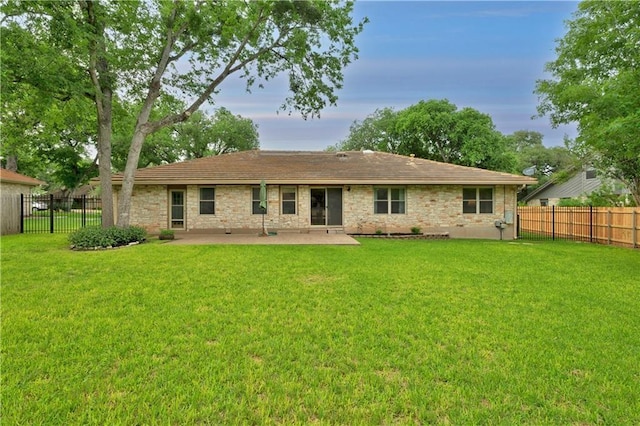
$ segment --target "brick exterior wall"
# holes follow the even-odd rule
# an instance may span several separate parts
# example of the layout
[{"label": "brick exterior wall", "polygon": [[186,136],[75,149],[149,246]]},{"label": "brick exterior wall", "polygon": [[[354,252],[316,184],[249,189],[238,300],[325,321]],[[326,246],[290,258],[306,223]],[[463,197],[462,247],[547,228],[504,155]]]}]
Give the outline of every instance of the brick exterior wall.
[{"label": "brick exterior wall", "polygon": [[[404,185],[406,197],[406,214],[374,214],[374,185],[343,185],[342,189],[343,199],[343,228],[346,233],[409,233],[412,227],[419,227],[423,233],[447,233],[453,238],[480,238],[497,239],[501,237],[499,229],[493,223],[508,216],[515,219],[516,209],[516,186],[494,186],[493,214],[462,214],[462,185]],[[186,195],[185,206],[185,231],[228,232],[259,232],[262,227],[262,215],[253,215],[251,209],[252,186],[234,185],[215,185],[215,215],[199,215],[199,185],[176,187],[161,185],[141,185],[135,187],[132,201],[131,224],[142,226],[152,233],[169,227],[169,190],[174,189],[184,190]],[[268,211],[264,218],[265,226],[268,231],[297,230],[304,232],[317,228],[310,225],[310,185],[296,185],[296,214],[281,214],[281,194],[279,185],[268,185]],[[515,239],[515,224],[509,224],[503,232],[503,239]]]}]

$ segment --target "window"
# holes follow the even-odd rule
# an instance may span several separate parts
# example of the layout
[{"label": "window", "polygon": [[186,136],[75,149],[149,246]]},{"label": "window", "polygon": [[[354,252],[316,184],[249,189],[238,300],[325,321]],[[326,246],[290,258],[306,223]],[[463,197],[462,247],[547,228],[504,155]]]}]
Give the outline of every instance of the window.
[{"label": "window", "polygon": [[199,214],[203,215],[211,215],[215,214],[215,188],[209,187],[207,188],[200,188]]},{"label": "window", "polygon": [[489,214],[493,213],[493,188],[463,188],[463,213],[478,214]]},{"label": "window", "polygon": [[548,206],[549,204],[549,200],[546,198],[542,199],[540,199],[540,206]]},{"label": "window", "polygon": [[260,187],[253,187],[252,190],[252,214],[266,214],[267,210],[260,207]]},{"label": "window", "polygon": [[586,173],[586,179],[594,179],[597,177],[597,173],[595,169],[588,169],[590,170],[586,170],[585,175]]},{"label": "window", "polygon": [[374,188],[374,214],[405,214],[405,188]]},{"label": "window", "polygon": [[289,214],[296,215],[296,187],[283,187],[281,190],[282,203],[281,214]]}]

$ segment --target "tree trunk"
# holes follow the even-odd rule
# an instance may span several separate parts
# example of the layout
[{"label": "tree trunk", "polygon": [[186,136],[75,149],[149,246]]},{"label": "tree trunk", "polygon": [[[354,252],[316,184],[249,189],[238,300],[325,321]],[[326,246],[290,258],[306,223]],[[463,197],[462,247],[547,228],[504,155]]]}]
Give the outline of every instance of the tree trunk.
[{"label": "tree trunk", "polygon": [[98,131],[98,155],[99,175],[101,188],[102,222],[102,227],[109,227],[114,225],[113,189],[112,184],[111,159],[111,140],[112,118],[112,107],[111,92],[107,89],[104,94],[102,112],[99,116]]},{"label": "tree trunk", "polygon": [[112,105],[113,89],[113,77],[110,71],[106,54],[105,37],[104,11],[98,1],[81,2],[81,7],[87,12],[87,22],[93,29],[94,37],[90,42],[89,72],[94,89],[93,98],[96,106],[97,114],[98,136],[97,140],[99,175],[101,187],[102,217],[102,227],[114,226],[113,196],[111,166]]},{"label": "tree trunk", "polygon": [[18,167],[17,160],[17,156],[15,155],[8,155],[6,161],[6,170],[17,172]]},{"label": "tree trunk", "polygon": [[117,226],[122,227],[130,226],[130,219],[131,201],[136,171],[143,143],[146,136],[140,128],[140,126],[136,126],[127,159],[127,163],[123,175],[122,185],[118,200],[118,215]]},{"label": "tree trunk", "polygon": [[636,206],[640,207],[640,178],[636,179],[633,179],[631,183],[632,184],[628,186],[635,203]]}]

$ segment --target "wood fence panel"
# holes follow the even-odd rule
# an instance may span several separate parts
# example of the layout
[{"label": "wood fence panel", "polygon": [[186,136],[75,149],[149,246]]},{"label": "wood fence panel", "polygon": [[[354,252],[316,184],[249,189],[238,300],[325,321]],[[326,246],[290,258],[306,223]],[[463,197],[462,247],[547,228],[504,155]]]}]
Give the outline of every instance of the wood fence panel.
[{"label": "wood fence panel", "polygon": [[0,235],[7,235],[20,233],[21,216],[20,201],[20,195],[6,195],[1,197],[0,202]]},{"label": "wood fence panel", "polygon": [[640,208],[622,207],[536,207],[522,206],[518,208],[519,228],[519,235],[523,237],[557,239],[570,239],[605,244],[609,244],[635,248],[640,247]]}]

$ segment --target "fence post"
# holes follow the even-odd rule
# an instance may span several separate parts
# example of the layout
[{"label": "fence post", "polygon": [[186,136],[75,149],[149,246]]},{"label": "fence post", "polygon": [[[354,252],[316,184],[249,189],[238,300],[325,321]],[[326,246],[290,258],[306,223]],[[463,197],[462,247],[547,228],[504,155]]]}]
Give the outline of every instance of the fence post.
[{"label": "fence post", "polygon": [[609,246],[611,243],[612,235],[611,210],[607,210],[607,242]]},{"label": "fence post", "polygon": [[54,233],[54,198],[53,194],[50,194],[49,204],[50,222],[50,233]]},{"label": "fence post", "polygon": [[555,206],[556,205],[552,206],[552,240],[555,241]]},{"label": "fence post", "polygon": [[632,210],[632,232],[633,248],[637,248],[638,247],[637,240],[637,214],[636,210]]},{"label": "fence post", "polygon": [[24,194],[21,193],[20,196],[20,232],[21,234],[24,233]]},{"label": "fence post", "polygon": [[86,227],[86,195],[82,195],[82,226],[83,228]]},{"label": "fence post", "polygon": [[590,243],[593,243],[593,205],[590,205],[589,208],[589,229]]}]

